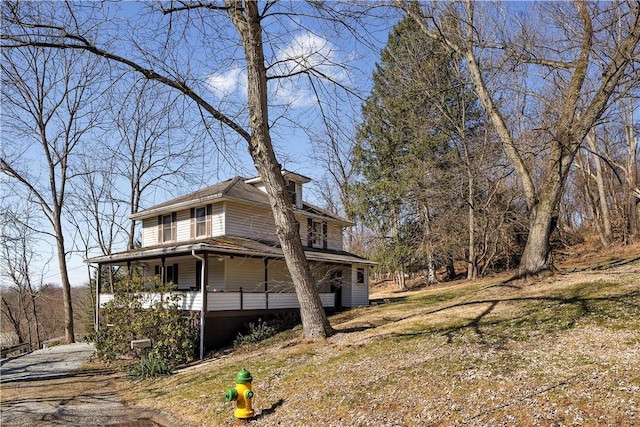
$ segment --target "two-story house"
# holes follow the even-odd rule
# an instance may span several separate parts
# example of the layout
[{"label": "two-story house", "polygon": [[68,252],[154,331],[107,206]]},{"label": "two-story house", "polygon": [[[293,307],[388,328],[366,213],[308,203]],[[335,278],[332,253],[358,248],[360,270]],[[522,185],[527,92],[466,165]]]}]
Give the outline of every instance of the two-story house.
[{"label": "two-story house", "polygon": [[[181,309],[200,313],[202,345],[209,349],[230,341],[247,320],[299,307],[291,279],[275,231],[275,225],[268,198],[261,179],[236,177],[149,208],[132,215],[131,220],[142,222],[142,244],[140,248],[88,259],[89,263],[102,267],[118,265],[138,268],[146,276],[158,275],[165,282],[173,282],[181,297]],[[303,200],[303,186],[311,179],[295,173],[284,171],[306,256],[316,281],[319,294],[324,307],[332,310],[369,304],[368,267],[373,263],[343,250],[343,229],[354,224]],[[98,284],[98,308],[113,297]]]}]

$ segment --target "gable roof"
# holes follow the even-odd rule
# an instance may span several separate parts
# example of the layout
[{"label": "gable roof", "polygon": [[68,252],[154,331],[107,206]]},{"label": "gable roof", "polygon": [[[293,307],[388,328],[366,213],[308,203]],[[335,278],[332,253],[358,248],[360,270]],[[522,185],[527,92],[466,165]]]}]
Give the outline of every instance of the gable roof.
[{"label": "gable roof", "polygon": [[177,209],[204,204],[215,200],[228,199],[232,199],[261,204],[268,204],[268,197],[264,192],[245,182],[246,179],[242,177],[236,177],[173,199],[151,207],[134,214],[130,215],[130,219],[138,220],[174,211]]},{"label": "gable roof", "polygon": [[[170,213],[180,209],[185,209],[196,206],[201,206],[215,201],[232,200],[261,205],[270,206],[267,194],[254,186],[251,182],[259,182],[254,179],[247,179],[239,176],[170,200],[151,207],[129,216],[133,221]],[[323,219],[328,219],[342,223],[347,226],[353,226],[352,222],[324,209],[303,201],[302,209],[298,210],[294,206],[294,211],[301,211],[308,215]],[[284,171],[288,174],[293,174],[292,172]]]}]

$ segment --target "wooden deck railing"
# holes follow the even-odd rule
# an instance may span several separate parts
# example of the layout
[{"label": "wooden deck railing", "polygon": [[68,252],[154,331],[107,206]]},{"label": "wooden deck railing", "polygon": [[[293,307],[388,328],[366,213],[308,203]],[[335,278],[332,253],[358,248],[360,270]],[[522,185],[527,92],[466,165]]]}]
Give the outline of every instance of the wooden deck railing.
[{"label": "wooden deck railing", "polygon": [[[263,310],[276,309],[286,309],[299,308],[299,304],[295,293],[277,292],[243,292],[241,287],[239,292],[207,292],[207,311]],[[199,292],[175,292],[179,297],[179,306],[181,310],[190,311],[200,311],[202,306],[202,294]],[[323,307],[330,308],[335,307],[335,293],[320,293],[320,297]],[[149,307],[155,302],[159,301],[162,296],[159,294],[145,293],[143,300],[143,307]],[[100,307],[113,299],[113,294],[100,294]]]},{"label": "wooden deck railing", "polygon": [[0,349],[0,358],[4,358],[11,355],[20,354],[31,351],[31,344],[29,343],[24,343],[5,348]]}]

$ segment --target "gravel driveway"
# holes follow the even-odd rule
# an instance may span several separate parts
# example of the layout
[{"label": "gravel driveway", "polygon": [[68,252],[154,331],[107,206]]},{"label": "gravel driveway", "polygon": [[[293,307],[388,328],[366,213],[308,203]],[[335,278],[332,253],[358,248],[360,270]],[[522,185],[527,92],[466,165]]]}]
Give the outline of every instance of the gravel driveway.
[{"label": "gravel driveway", "polygon": [[150,421],[155,417],[151,414],[141,410],[125,406],[121,401],[115,386],[117,381],[121,381],[122,374],[100,368],[79,368],[91,359],[95,352],[93,346],[84,343],[68,344],[40,350],[11,359],[0,361],[0,423],[2,427],[47,426],[125,426],[148,427],[168,424]]},{"label": "gravel driveway", "polygon": [[35,351],[28,354],[1,362],[0,369],[0,384],[17,381],[27,381],[40,380],[63,377],[71,374],[78,369],[83,363],[88,362],[95,352],[95,350],[92,345],[84,343],[75,343],[73,344],[56,346]]}]

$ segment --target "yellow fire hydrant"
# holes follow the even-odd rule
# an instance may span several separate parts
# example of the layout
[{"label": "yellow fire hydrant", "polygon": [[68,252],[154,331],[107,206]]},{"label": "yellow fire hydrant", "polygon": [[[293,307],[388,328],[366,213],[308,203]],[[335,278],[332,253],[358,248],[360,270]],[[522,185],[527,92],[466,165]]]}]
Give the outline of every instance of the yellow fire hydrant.
[{"label": "yellow fire hydrant", "polygon": [[252,376],[247,370],[243,369],[236,374],[235,381],[236,385],[235,388],[230,388],[225,391],[225,395],[226,401],[236,401],[237,407],[234,412],[234,416],[239,419],[246,419],[254,417],[255,412],[252,408],[252,399],[254,395],[252,389]]}]

